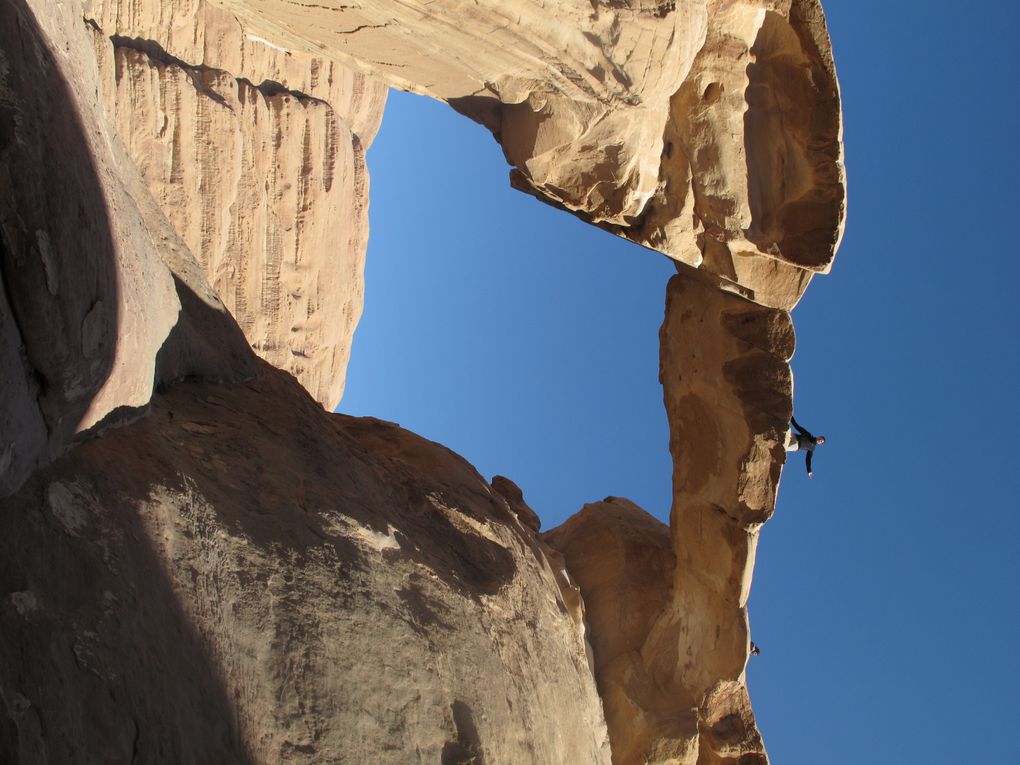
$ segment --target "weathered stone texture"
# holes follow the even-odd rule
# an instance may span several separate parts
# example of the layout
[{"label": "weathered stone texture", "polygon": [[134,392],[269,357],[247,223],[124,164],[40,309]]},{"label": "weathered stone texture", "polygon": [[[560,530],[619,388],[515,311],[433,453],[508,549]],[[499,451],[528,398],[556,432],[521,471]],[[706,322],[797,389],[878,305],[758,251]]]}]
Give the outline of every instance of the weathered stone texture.
[{"label": "weathered stone texture", "polygon": [[[87,4],[107,103],[124,143],[167,217],[198,259],[210,281],[260,357],[294,374],[323,405],[332,410],[342,397],[353,332],[362,311],[364,258],[368,234],[368,180],[364,154],[378,127],[386,88],[342,67],[298,53],[296,57],[242,32],[226,13],[199,2],[175,4]],[[238,67],[229,73],[209,63]],[[288,88],[275,80],[288,77]]]},{"label": "weathered stone texture", "polygon": [[754,724],[744,681],[744,670],[749,653],[749,632],[746,611],[760,526],[773,514],[785,454],[784,445],[792,413],[793,383],[789,363],[796,345],[792,323],[786,311],[764,307],[688,276],[678,275],[668,284],[666,316],[661,332],[661,377],[671,436],[670,446],[674,459],[674,497],[669,527],[677,560],[672,601],[654,628],[648,651],[662,660],[653,664],[655,675],[668,677],[671,686],[689,695],[698,706],[703,741],[698,763],[712,763],[737,751],[765,760],[761,739]]},{"label": "weathered stone texture", "polygon": [[235,16],[204,0],[177,0],[171,3],[160,0],[81,0],[85,19],[120,44],[163,51],[166,55],[190,66],[227,72],[256,86],[280,86],[326,103],[344,120],[366,149],[371,145],[380,124],[385,97],[385,87],[316,52],[290,50],[247,31]]},{"label": "weathered stone texture", "polygon": [[698,752],[696,703],[663,684],[662,679],[651,675],[645,649],[651,629],[671,603],[675,560],[668,528],[628,500],[611,497],[586,506],[562,525],[542,535],[544,542],[561,553],[582,594],[594,659],[596,680],[603,702],[611,744],[614,765],[675,762]]},{"label": "weathered stone texture", "polygon": [[714,765],[725,761],[768,762],[746,690],[744,671],[749,654],[749,631],[746,611],[759,529],[774,511],[793,394],[789,362],[796,342],[788,313],[767,308],[704,282],[693,272],[672,279],[667,290],[666,316],[661,332],[661,374],[674,458],[674,500],[668,528],[625,499],[613,498],[586,507],[561,526],[543,535],[543,540],[562,554],[581,591],[613,750],[613,765]]},{"label": "weathered stone texture", "polygon": [[0,260],[4,296],[0,300],[0,361],[4,365],[0,398],[0,496],[16,487],[31,471],[65,449],[80,433],[137,415],[149,400],[154,385],[188,375],[228,378],[254,374],[254,362],[236,326],[194,267],[193,258],[156,207],[107,119],[98,94],[96,63],[79,14],[69,7],[39,0],[12,0],[0,5]]},{"label": "weathered stone texture", "polygon": [[438,97],[491,129],[513,166],[512,184],[618,234],[744,286],[758,303],[790,309],[798,300],[815,272],[828,270],[839,241],[845,209],[839,92],[824,20],[818,0],[682,0],[667,2],[560,3],[446,0],[397,3],[369,0],[354,5],[333,0],[312,4],[289,0],[215,0],[236,14],[249,33],[265,36],[291,48],[333,56],[396,87]]},{"label": "weathered stone texture", "polygon": [[448,450],[388,423],[324,413],[290,377],[272,369],[252,384],[229,386],[183,383],[155,397],[150,416],[79,447],[0,504],[0,687],[3,706],[0,747],[21,762],[116,762],[393,763],[610,763],[605,723],[581,637],[546,558],[503,499],[466,462]]},{"label": "weathered stone texture", "polygon": [[[85,0],[84,16],[57,0],[9,0],[0,9],[0,496],[0,650],[0,749],[17,761],[494,762],[583,763],[609,761],[604,702],[615,763],[767,763],[744,683],[749,641],[746,607],[760,527],[774,511],[792,402],[793,307],[815,273],[828,271],[843,228],[844,197],[839,92],[818,0],[636,0],[364,2]],[[378,126],[385,89],[365,76],[437,97],[491,129],[515,169],[510,182],[539,198],[676,259],[661,335],[661,372],[674,461],[674,497],[669,531],[624,499],[597,503],[546,537],[560,552],[546,549],[519,486],[497,476],[490,486],[456,455],[384,422],[327,416],[287,375],[262,367],[216,293],[223,297],[258,351],[331,406],[340,395],[349,339],[360,312],[366,200],[363,153]]]}]

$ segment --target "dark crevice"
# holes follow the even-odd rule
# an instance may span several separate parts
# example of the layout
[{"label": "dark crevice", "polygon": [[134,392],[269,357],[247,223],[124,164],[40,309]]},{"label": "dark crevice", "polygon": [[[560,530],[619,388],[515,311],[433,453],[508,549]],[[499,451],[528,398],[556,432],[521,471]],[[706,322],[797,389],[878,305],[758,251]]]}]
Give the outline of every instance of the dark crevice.
[{"label": "dark crevice", "polygon": [[[256,90],[268,99],[281,95],[292,97],[303,103],[318,103],[329,107],[329,103],[297,90],[289,89],[282,83],[271,80],[264,80],[257,84],[247,78],[236,76],[225,70],[201,64],[191,64],[180,59],[168,52],[156,41],[139,38],[130,38],[118,35],[111,35],[110,39],[115,48],[137,51],[145,55],[158,65],[177,67],[189,75],[197,91],[226,107],[230,108],[223,98],[205,84],[204,77],[208,74],[221,74],[231,77],[240,85],[244,85]],[[86,23],[98,30],[100,29],[93,21],[86,19]]]},{"label": "dark crevice", "polygon": [[367,29],[380,29],[388,27],[390,23],[384,23],[382,24],[363,24],[349,30],[337,30],[337,33],[343,35],[351,35]]}]

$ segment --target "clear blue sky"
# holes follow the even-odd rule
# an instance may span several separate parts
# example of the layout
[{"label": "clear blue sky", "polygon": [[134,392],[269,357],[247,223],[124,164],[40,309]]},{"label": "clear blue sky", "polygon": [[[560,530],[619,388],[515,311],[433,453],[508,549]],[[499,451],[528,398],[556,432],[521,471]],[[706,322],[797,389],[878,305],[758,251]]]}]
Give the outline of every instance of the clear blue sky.
[{"label": "clear blue sky", "polygon": [[[816,280],[797,310],[796,410],[802,423],[830,439],[815,458],[815,480],[808,482],[798,459],[785,472],[776,516],[763,531],[750,607],[753,632],[764,653],[750,662],[749,683],[758,720],[775,765],[1020,763],[1015,743],[1020,675],[1020,507],[1014,482],[1020,417],[1017,220],[1020,128],[1015,37],[1020,15],[1015,4],[886,3],[832,0],[825,4],[843,88],[850,201],[847,233],[832,276]],[[606,494],[626,496],[664,520],[668,514],[671,470],[657,368],[665,283],[674,271],[667,260],[590,227],[509,188],[502,153],[487,133],[437,102],[393,92],[369,162],[372,178],[366,312],[358,331],[342,411],[388,418],[458,451],[487,476],[502,472],[519,483],[547,529]]]}]

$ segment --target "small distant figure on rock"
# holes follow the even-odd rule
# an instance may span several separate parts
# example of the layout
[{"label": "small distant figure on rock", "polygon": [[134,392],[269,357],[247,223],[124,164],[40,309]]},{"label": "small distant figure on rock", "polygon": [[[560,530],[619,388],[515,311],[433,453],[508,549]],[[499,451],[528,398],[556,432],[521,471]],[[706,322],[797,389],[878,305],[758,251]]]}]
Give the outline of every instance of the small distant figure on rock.
[{"label": "small distant figure on rock", "polygon": [[815,437],[808,431],[797,423],[796,419],[791,417],[791,423],[793,430],[788,431],[786,451],[790,452],[795,451],[802,451],[806,452],[806,467],[809,479],[813,477],[812,467],[812,457],[816,446],[823,444],[827,441],[824,436]]},{"label": "small distant figure on rock", "polygon": [[750,643],[750,654],[754,656],[760,655],[760,649],[752,640]]}]

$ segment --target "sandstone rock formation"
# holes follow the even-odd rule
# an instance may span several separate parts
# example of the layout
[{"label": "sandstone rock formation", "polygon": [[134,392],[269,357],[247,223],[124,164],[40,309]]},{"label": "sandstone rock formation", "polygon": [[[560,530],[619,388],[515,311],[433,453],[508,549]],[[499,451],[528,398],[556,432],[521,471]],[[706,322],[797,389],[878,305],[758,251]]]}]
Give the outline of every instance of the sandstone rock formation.
[{"label": "sandstone rock formation", "polygon": [[0,399],[0,497],[21,483],[33,469],[58,455],[82,433],[136,416],[148,401],[154,386],[191,374],[223,379],[251,376],[256,368],[236,325],[195,267],[194,260],[153,202],[110,125],[98,97],[96,63],[78,14],[40,2],[9,2],[0,7],[0,275],[0,362],[3,384]]},{"label": "sandstone rock formation", "polygon": [[524,500],[522,490],[511,480],[503,476],[496,475],[491,479],[492,488],[503,497],[524,526],[536,533],[540,530],[541,522],[538,516],[534,511]]},{"label": "sandstone rock formation", "polygon": [[758,302],[788,309],[796,303],[814,273],[828,270],[841,234],[845,201],[838,84],[819,0],[637,0],[611,3],[515,1],[417,0],[396,4],[383,0],[303,2],[296,0],[215,0],[238,15],[251,34],[267,37],[291,49],[333,56],[396,87],[438,97],[492,130],[514,168],[513,185],[683,263],[701,267],[748,288]]},{"label": "sandstone rock formation", "polygon": [[766,763],[765,750],[752,713],[743,674],[750,650],[746,609],[759,530],[773,512],[784,456],[784,440],[792,410],[792,378],[788,364],[796,342],[788,313],[764,307],[689,276],[675,276],[668,286],[666,316],[661,332],[661,373],[674,457],[674,497],[669,530],[628,501],[615,498],[588,507],[542,538],[562,553],[581,590],[586,609],[599,685],[612,743],[614,765],[670,764],[701,765],[739,759],[741,763]]},{"label": "sandstone rock formation", "polygon": [[609,730],[614,764],[690,761],[690,752],[697,754],[697,703],[652,675],[649,666],[656,658],[645,653],[651,629],[671,603],[675,560],[668,528],[626,499],[612,497],[586,506],[562,525],[543,535],[543,541],[562,554],[568,571],[577,581],[585,607],[595,666],[595,674]]},{"label": "sandstone rock formation", "polygon": [[206,275],[260,357],[292,373],[330,410],[342,395],[353,332],[362,311],[364,258],[368,235],[366,151],[378,129],[386,88],[341,66],[299,53],[292,54],[241,31],[230,15],[197,0],[183,3],[86,3],[86,15],[94,35],[106,102],[126,147],[167,217],[202,265]]},{"label": "sandstone rock formation", "polygon": [[467,763],[608,763],[609,753],[602,711],[580,637],[547,561],[505,502],[466,462],[448,450],[385,422],[324,413],[289,376],[272,369],[253,383],[230,386],[184,382],[155,397],[149,417],[90,442],[41,472],[0,505],[0,633],[0,683],[3,719],[0,748],[18,762]]},{"label": "sandstone rock formation", "polygon": [[666,315],[661,332],[661,377],[671,434],[670,448],[674,458],[674,496],[669,526],[677,559],[672,603],[652,630],[657,673],[668,673],[672,687],[682,689],[698,703],[701,746],[698,763],[714,763],[738,757],[746,763],[767,762],[743,679],[750,646],[746,609],[760,527],[773,513],[785,455],[784,444],[792,413],[793,385],[789,362],[796,344],[789,313],[757,304],[689,277],[675,276],[668,285]]},{"label": "sandstone rock formation", "polygon": [[[788,314],[815,273],[828,270],[842,231],[844,196],[838,88],[818,0],[532,1],[298,2],[294,0],[84,0],[84,14],[57,0],[9,0],[0,7],[0,703],[0,756],[13,761],[462,762],[767,763],[743,679],[748,650],[747,602],[759,529],[774,511],[792,399],[793,328]],[[607,498],[545,536],[518,486],[497,475],[490,486],[460,458],[391,424],[327,415],[287,375],[258,362],[248,342],[329,406],[340,394],[349,339],[360,310],[366,196],[363,152],[377,129],[385,89],[365,76],[443,99],[493,131],[512,165],[514,186],[677,260],[661,335],[661,371],[675,470],[669,531],[624,499]]]}]

